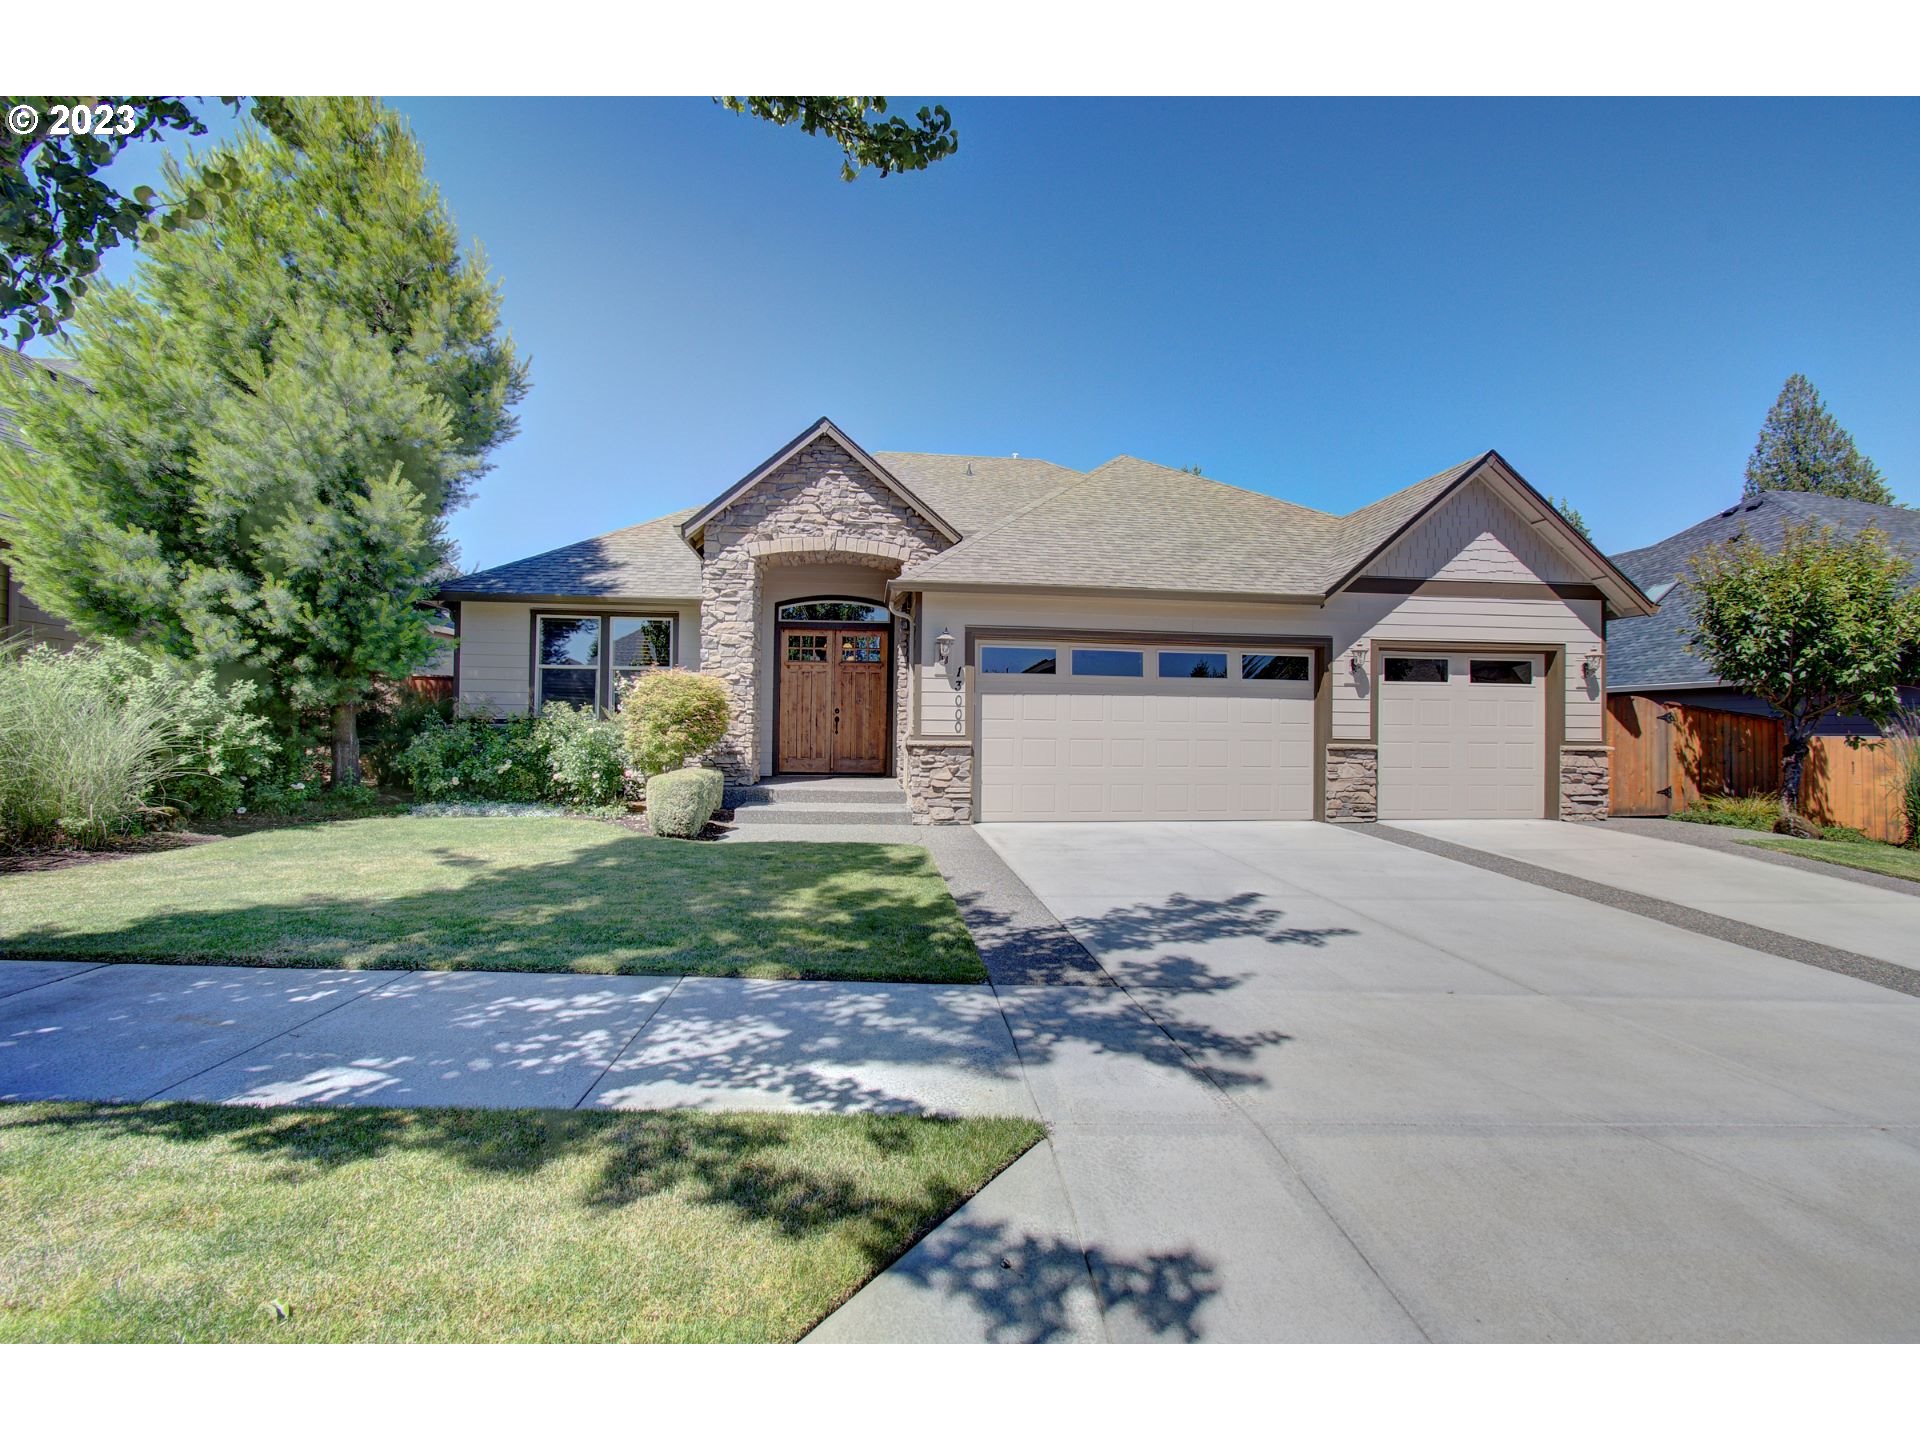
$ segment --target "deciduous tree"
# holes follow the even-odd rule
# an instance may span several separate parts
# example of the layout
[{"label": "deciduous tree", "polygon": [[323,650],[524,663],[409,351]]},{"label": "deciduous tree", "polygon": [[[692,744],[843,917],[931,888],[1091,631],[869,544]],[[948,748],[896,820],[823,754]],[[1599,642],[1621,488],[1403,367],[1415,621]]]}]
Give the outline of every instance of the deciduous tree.
[{"label": "deciduous tree", "polygon": [[1819,525],[1790,526],[1780,550],[1773,554],[1749,538],[1712,547],[1691,558],[1695,605],[1691,647],[1705,658],[1723,682],[1766,700],[1783,717],[1784,739],[1781,798],[1785,810],[1796,813],[1810,740],[1822,719],[1839,714],[1856,715],[1884,726],[1899,714],[1901,684],[1920,683],[1920,593],[1911,588],[1911,563],[1872,528],[1847,538]]}]

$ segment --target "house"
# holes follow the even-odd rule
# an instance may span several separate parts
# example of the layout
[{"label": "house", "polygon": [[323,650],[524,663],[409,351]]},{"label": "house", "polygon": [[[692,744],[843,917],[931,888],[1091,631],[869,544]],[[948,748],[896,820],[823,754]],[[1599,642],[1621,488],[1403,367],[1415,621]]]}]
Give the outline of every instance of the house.
[{"label": "house", "polygon": [[[1891,544],[1920,562],[1920,511],[1806,492],[1768,491],[1744,500],[1654,545],[1612,556],[1614,564],[1660,605],[1656,615],[1617,618],[1608,627],[1606,689],[1610,696],[1638,695],[1670,705],[1762,716],[1775,713],[1763,700],[1725,684],[1687,644],[1694,622],[1694,593],[1687,574],[1690,558],[1708,547],[1747,537],[1771,551],[1779,550],[1789,527],[1814,523],[1851,536],[1870,526],[1884,532]],[[1877,734],[1875,727],[1858,717],[1828,716],[1815,733],[1836,736]],[[1920,687],[1903,691],[1908,705],[1920,705]]]},{"label": "house", "polygon": [[1606,619],[1652,613],[1652,603],[1492,450],[1343,517],[1125,456],[1083,473],[1041,459],[869,452],[825,418],[697,507],[453,580],[438,597],[457,615],[456,690],[462,709],[510,715],[554,701],[611,706],[622,680],[651,666],[678,665],[721,677],[734,700],[730,733],[714,758],[736,786],[773,774],[895,776],[917,820],[1371,819],[1466,815],[1582,818],[1605,815],[1607,790],[1600,673]]},{"label": "house", "polygon": [[[6,563],[7,544],[5,532],[9,517],[0,510],[0,641],[11,640],[29,644],[46,644],[69,650],[81,637],[63,618],[41,608],[22,590],[11,566]],[[71,375],[71,367],[63,360],[34,358],[0,346],[0,363],[17,371],[37,366],[54,374]],[[27,446],[11,411],[0,403],[0,444]]]}]

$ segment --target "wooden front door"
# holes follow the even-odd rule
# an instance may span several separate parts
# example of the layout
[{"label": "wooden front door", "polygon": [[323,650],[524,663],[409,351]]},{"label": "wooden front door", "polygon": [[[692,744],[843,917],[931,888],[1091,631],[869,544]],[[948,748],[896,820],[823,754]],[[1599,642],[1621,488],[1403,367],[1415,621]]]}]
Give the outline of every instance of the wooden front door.
[{"label": "wooden front door", "polygon": [[882,774],[887,757],[889,633],[881,628],[791,626],[779,631],[779,686],[776,770],[795,773]]}]

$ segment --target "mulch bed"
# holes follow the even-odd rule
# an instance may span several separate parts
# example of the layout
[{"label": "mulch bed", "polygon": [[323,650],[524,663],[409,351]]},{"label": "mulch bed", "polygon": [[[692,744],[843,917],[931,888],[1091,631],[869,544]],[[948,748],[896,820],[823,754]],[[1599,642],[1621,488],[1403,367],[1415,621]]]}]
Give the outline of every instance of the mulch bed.
[{"label": "mulch bed", "polygon": [[108,847],[99,849],[55,848],[0,852],[0,874],[37,873],[114,860],[132,856],[186,848],[219,840],[223,836],[190,831],[167,831],[129,837]]}]

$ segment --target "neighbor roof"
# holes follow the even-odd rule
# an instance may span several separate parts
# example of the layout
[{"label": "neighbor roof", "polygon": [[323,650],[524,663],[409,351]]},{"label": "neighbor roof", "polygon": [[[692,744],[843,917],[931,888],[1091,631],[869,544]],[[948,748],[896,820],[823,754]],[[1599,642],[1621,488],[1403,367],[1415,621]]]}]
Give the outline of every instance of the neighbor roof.
[{"label": "neighbor roof", "polygon": [[1672,588],[1660,596],[1657,615],[1612,621],[1607,628],[1607,690],[1618,693],[1717,686],[1722,683],[1704,659],[1687,649],[1687,637],[1694,624],[1696,594],[1686,578],[1689,558],[1707,547],[1747,536],[1771,552],[1780,550],[1788,526],[1816,522],[1850,536],[1870,526],[1881,529],[1897,547],[1920,562],[1920,511],[1804,492],[1770,491],[1749,499],[1656,544],[1613,556],[1614,563],[1647,592],[1672,582]]}]

